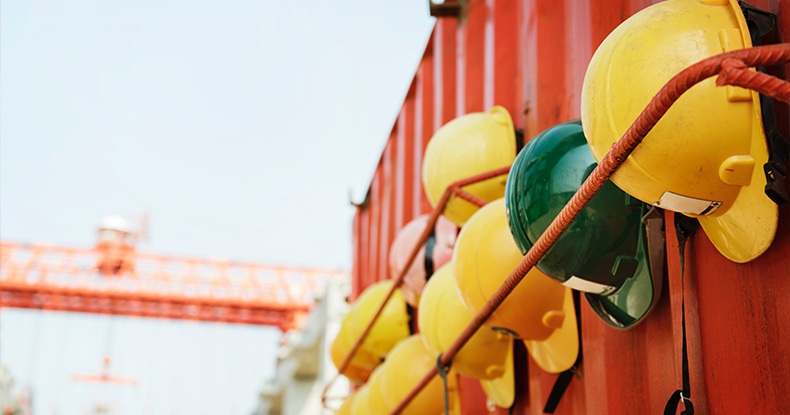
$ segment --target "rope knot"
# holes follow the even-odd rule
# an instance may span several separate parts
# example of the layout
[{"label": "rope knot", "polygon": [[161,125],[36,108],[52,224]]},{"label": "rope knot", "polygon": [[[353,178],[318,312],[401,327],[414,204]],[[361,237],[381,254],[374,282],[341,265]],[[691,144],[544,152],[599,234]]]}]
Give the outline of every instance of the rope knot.
[{"label": "rope knot", "polygon": [[744,62],[739,59],[733,58],[726,58],[721,63],[721,70],[717,79],[716,84],[717,86],[732,85],[739,77],[743,75],[744,71],[748,71],[748,68]]}]

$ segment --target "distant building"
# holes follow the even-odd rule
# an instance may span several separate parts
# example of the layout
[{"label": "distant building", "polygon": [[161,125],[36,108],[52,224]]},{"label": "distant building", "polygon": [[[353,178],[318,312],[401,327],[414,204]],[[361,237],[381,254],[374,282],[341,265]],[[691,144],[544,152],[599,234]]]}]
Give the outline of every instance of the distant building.
[{"label": "distant building", "polygon": [[[292,331],[285,334],[285,340],[279,349],[277,373],[274,378],[266,382],[260,394],[258,407],[253,415],[328,415],[334,412],[321,407],[321,395],[324,387],[337,372],[330,358],[329,348],[340,327],[341,322],[349,308],[346,299],[350,292],[350,281],[334,279],[329,281],[325,294],[316,300],[316,304],[310,313],[302,331]],[[330,397],[345,396],[349,393],[349,381],[341,376],[326,396]],[[327,403],[330,407],[337,408],[342,401],[335,400]]]},{"label": "distant building", "polygon": [[13,379],[5,366],[0,365],[0,410],[2,410],[2,415],[32,415],[32,394],[29,388],[15,387]]}]

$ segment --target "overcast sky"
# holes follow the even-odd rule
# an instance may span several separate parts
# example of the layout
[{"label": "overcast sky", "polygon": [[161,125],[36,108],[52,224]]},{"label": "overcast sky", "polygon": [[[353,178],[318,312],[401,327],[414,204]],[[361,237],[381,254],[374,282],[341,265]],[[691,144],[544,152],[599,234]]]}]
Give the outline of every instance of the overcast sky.
[{"label": "overcast sky", "polygon": [[[150,251],[348,269],[351,261],[350,235],[353,210],[347,201],[351,190],[358,201],[363,196],[432,29],[426,1],[145,1],[57,1],[1,0],[0,9],[0,237],[7,240],[89,246],[94,243],[96,225],[107,215],[150,213]],[[33,383],[38,414],[81,415],[98,402],[112,405],[116,414],[247,414],[253,409],[262,380],[272,375],[279,330],[268,328],[37,312],[4,309],[0,315],[0,359],[21,384]],[[109,346],[117,374],[139,377],[137,388],[76,385],[69,378],[76,372],[97,372]]]}]

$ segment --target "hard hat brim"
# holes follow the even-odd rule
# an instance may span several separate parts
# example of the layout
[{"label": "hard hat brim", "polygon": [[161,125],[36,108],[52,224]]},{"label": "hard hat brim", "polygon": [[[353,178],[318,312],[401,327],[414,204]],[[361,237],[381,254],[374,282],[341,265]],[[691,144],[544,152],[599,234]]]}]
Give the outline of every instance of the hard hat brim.
[{"label": "hard hat brim", "polygon": [[497,378],[488,380],[482,379],[480,381],[481,386],[485,393],[498,407],[505,408],[509,408],[513,405],[515,398],[515,380],[513,356],[513,344],[511,340],[505,362],[505,371],[503,375]]},{"label": "hard hat brim", "polygon": [[[751,91],[754,108],[754,119],[750,153],[755,159],[755,166],[750,184],[742,188],[732,207],[722,215],[715,217],[699,217],[700,225],[716,249],[725,257],[736,263],[745,263],[757,258],[769,248],[775,236],[778,225],[778,206],[766,196],[764,191],[766,179],[761,167],[768,161],[769,154],[763,128],[759,93]],[[736,16],[745,48],[752,47],[748,25],[738,3],[734,0],[728,0]]]},{"label": "hard hat brim", "polygon": [[[761,130],[752,134],[751,153],[755,159],[755,165],[750,184],[742,188],[732,207],[724,214],[714,217],[698,217],[700,225],[714,246],[723,256],[737,263],[743,263],[751,261],[763,254],[770,246],[775,236],[778,225],[778,206],[765,193],[766,178],[762,166],[767,163],[769,155],[765,135],[762,131],[762,122],[757,121],[752,128]],[[755,98],[756,116],[759,120],[759,99]]]},{"label": "hard hat brim", "polygon": [[[654,275],[651,271],[650,260],[646,247],[647,243],[644,226],[640,224],[636,257],[638,265],[633,277],[626,279],[617,291],[610,294],[604,295],[585,293],[585,297],[593,310],[599,317],[611,327],[622,330],[631,329],[642,321],[655,306],[661,294],[663,282],[663,274]],[[660,261],[659,268],[663,268],[664,255],[662,250],[661,258],[653,258],[654,261]]]},{"label": "hard hat brim", "polygon": [[554,331],[550,337],[543,341],[535,341],[525,340],[524,342],[531,356],[537,365],[543,370],[549,373],[559,373],[569,369],[575,364],[579,351],[579,341],[575,308],[571,289],[566,287],[566,293],[563,305],[563,309],[565,313],[565,318],[560,328]]}]

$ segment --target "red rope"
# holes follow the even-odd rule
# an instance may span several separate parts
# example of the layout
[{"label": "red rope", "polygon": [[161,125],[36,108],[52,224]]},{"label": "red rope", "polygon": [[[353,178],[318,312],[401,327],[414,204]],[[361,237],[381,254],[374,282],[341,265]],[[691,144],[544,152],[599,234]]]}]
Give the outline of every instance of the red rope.
[{"label": "red rope", "polygon": [[718,86],[731,85],[739,85],[746,88],[758,91],[763,94],[782,101],[787,102],[790,95],[790,83],[786,81],[764,73],[750,70],[746,64],[740,60],[732,58],[726,58],[721,63],[722,69],[716,83]]},{"label": "red rope", "polygon": [[453,189],[456,197],[457,197],[477,206],[477,207],[481,207],[485,206],[488,202],[483,199],[476,196],[464,190],[459,187]]},{"label": "red rope", "polygon": [[[432,211],[425,228],[412,250],[403,268],[394,282],[393,286],[372,319],[339,367],[338,372],[326,386],[322,393],[322,405],[326,408],[327,393],[330,387],[349,366],[353,358],[372,329],[373,325],[379,317],[390,299],[403,282],[405,276],[415,259],[419,251],[431,233],[439,217],[444,210],[450,198],[454,194],[479,206],[483,206],[487,203],[481,199],[462,190],[462,187],[509,173],[511,166],[506,166],[460,180],[448,186],[437,204]],[[468,195],[468,199],[460,195],[459,192]]]},{"label": "red rope", "polygon": [[[765,74],[753,75],[745,68],[759,66],[772,66],[790,61],[790,44],[779,44],[738,50],[712,57],[686,68],[674,77],[661,89],[622,137],[610,150],[572,198],[524,257],[516,268],[478,313],[450,347],[442,354],[441,363],[448,364],[468,340],[483,324],[523,278],[526,274],[542,257],[614,172],[620,166],[679,97],[694,85],[719,73],[718,85],[731,85],[752,89],[786,102],[790,101],[790,83]],[[400,413],[437,373],[437,368],[433,367],[390,414],[395,415]],[[742,62],[736,65],[735,60]]]}]

